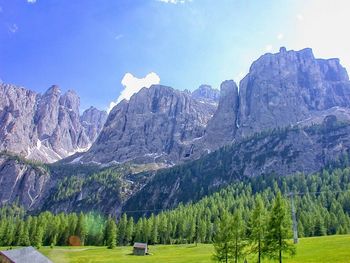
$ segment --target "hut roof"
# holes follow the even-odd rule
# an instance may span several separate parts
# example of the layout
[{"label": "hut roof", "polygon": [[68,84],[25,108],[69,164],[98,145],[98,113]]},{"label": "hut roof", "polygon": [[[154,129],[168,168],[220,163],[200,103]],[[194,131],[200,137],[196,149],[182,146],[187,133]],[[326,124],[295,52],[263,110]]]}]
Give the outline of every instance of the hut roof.
[{"label": "hut roof", "polygon": [[41,263],[52,263],[52,261],[50,260],[35,249],[32,247],[27,247],[23,248],[0,251],[0,253],[13,262],[18,263],[26,263],[30,262]]},{"label": "hut roof", "polygon": [[136,248],[147,249],[147,243],[140,243],[136,242],[136,244],[135,242],[133,247]]}]

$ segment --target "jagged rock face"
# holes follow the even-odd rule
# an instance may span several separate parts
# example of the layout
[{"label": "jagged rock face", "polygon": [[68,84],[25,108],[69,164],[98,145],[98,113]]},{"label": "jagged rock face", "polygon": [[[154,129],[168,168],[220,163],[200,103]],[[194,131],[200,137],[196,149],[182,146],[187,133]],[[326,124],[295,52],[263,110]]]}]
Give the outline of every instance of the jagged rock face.
[{"label": "jagged rock face", "polygon": [[89,109],[85,110],[80,118],[80,120],[82,124],[85,129],[86,135],[90,138],[88,139],[92,142],[96,140],[106,121],[108,115],[106,111],[102,111],[97,109],[94,107],[90,107]]},{"label": "jagged rock face", "polygon": [[[29,159],[33,159],[48,162],[53,162],[63,158],[81,150],[87,149],[96,137],[101,128],[101,122],[97,121],[90,122],[90,126],[85,128],[80,121],[79,110],[80,100],[74,91],[68,91],[62,95],[58,86],[53,86],[46,92],[42,95],[36,93],[13,85],[1,84],[0,89],[0,150],[5,150],[19,154]],[[88,133],[96,133],[90,138]]]},{"label": "jagged rock face", "polygon": [[16,152],[25,156],[28,152],[28,148],[32,148],[36,143],[37,139],[37,135],[33,126],[33,118],[36,108],[37,94],[31,91],[11,85],[5,84],[0,84],[0,149]]},{"label": "jagged rock face", "polygon": [[29,154],[29,158],[40,156],[41,148],[45,148],[45,154],[50,152],[49,157],[55,160],[68,156],[80,149],[88,148],[90,144],[90,141],[86,134],[84,129],[80,122],[79,110],[80,100],[76,93],[72,91],[68,91],[62,95],[60,90],[57,86],[53,86],[42,96],[38,102],[37,112],[35,118],[38,127],[39,147]]},{"label": "jagged rock face", "polygon": [[169,163],[176,162],[184,158],[188,158],[191,154],[194,141],[203,136],[207,124],[214,112],[215,108],[211,105],[200,102],[194,99],[188,93],[175,90],[169,87],[158,85],[153,85],[149,89],[144,88],[139,92],[131,97],[130,101],[123,101],[113,108],[100,135],[94,144],[81,160],[86,162],[91,161],[106,163],[113,161],[122,162],[133,160],[143,162],[162,162]]},{"label": "jagged rock face", "polygon": [[[231,80],[222,82],[220,89],[220,99],[218,107],[216,111],[213,116],[208,123],[205,136],[203,138],[202,143],[206,144],[206,149],[210,151],[217,149],[222,146],[230,143],[234,140],[237,129],[236,123],[239,103],[238,88],[234,81]],[[203,144],[200,144],[199,147],[201,149]]]},{"label": "jagged rock face", "polygon": [[49,189],[50,179],[50,175],[44,168],[32,166],[17,160],[14,158],[9,158],[4,156],[0,156],[0,206],[3,205],[17,203],[23,206],[25,209],[32,210],[39,208],[47,196],[47,192]]},{"label": "jagged rock face", "polygon": [[248,75],[241,81],[240,86],[239,125],[239,135],[246,136],[264,130],[291,125],[311,117],[316,112],[323,111],[336,106],[341,107],[350,107],[350,84],[346,70],[340,64],[338,59],[315,59],[311,49],[306,49],[299,51],[287,51],[282,47],[278,54],[265,54],[252,64]]},{"label": "jagged rock face", "polygon": [[333,114],[341,119],[349,120],[350,96],[350,84],[346,70],[339,63],[339,59],[315,59],[311,49],[306,49],[299,51],[290,51],[283,48],[276,54],[265,54],[252,64],[249,74],[241,81],[239,90],[233,81],[224,81],[221,86],[221,94],[216,112],[214,107],[217,103],[217,91],[207,85],[203,85],[197,90],[192,93],[175,91],[163,86],[154,86],[149,89],[144,89],[134,95],[130,102],[125,101],[116,106],[110,115],[102,133],[89,153],[82,157],[82,161],[95,161],[103,163],[114,161],[121,162],[133,160],[146,163],[151,162],[159,162],[178,163],[185,160],[198,158],[204,154],[258,132],[294,125],[308,126],[314,123],[320,123],[326,115]]},{"label": "jagged rock face", "polygon": [[214,89],[209,85],[201,85],[200,87],[192,92],[192,98],[202,101],[206,103],[211,103],[215,105],[217,105],[219,101],[220,97],[220,91],[216,89]]}]

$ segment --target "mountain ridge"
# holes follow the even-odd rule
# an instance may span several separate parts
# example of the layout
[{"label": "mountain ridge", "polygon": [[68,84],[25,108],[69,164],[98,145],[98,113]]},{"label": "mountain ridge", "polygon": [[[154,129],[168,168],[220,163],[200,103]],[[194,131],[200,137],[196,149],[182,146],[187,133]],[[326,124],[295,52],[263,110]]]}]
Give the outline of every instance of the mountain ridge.
[{"label": "mountain ridge", "polygon": [[77,94],[73,91],[69,90],[63,94],[57,85],[51,86],[45,93],[41,94],[35,92],[24,88],[9,84],[0,84],[0,94],[2,94],[0,101],[0,150],[8,150],[24,156],[29,159],[33,159],[48,162],[53,162],[68,156],[78,151],[88,148],[95,139],[96,135],[102,127],[101,123],[106,117],[107,113],[102,111],[95,111],[95,114],[99,113],[99,121],[95,120],[95,123],[91,123],[90,130],[97,129],[98,131],[88,133],[88,127],[84,127],[81,123],[79,111],[80,100]]}]

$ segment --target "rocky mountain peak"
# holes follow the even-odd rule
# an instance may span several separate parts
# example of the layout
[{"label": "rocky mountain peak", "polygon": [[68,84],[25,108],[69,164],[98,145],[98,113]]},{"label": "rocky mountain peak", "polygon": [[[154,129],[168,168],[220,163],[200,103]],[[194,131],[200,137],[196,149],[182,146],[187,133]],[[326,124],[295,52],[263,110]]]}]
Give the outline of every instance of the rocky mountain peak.
[{"label": "rocky mountain peak", "polygon": [[59,86],[57,85],[52,85],[43,95],[43,96],[54,95],[54,94],[59,96],[60,93],[61,95],[61,90]]},{"label": "rocky mountain peak", "polygon": [[85,129],[85,131],[91,142],[95,141],[96,140],[106,121],[108,115],[106,111],[102,111],[92,106],[91,107],[84,111],[81,117],[80,118],[81,122]]},{"label": "rocky mountain peak", "polygon": [[202,84],[204,85],[200,85],[198,89],[194,90],[192,93],[192,97],[198,100],[206,102],[213,103],[217,104],[219,100],[220,96],[220,91],[216,89],[213,89],[210,85]]},{"label": "rocky mountain peak", "polygon": [[78,95],[74,91],[70,90],[69,90],[61,96],[59,102],[60,105],[69,109],[73,111],[79,115],[80,99]]},{"label": "rocky mountain peak", "polygon": [[193,142],[204,135],[205,128],[209,120],[214,113],[216,107],[209,104],[202,103],[192,98],[190,93],[184,92],[162,85],[153,85],[149,88],[144,88],[132,96],[129,101],[122,101],[112,109],[108,117],[105,125],[99,137],[89,151],[83,156],[82,161],[88,162],[93,161],[104,163],[113,162],[123,162],[132,160],[138,162],[152,162],[157,161],[169,164],[190,156]]},{"label": "rocky mountain peak", "polygon": [[217,110],[209,121],[206,129],[206,133],[202,140],[198,144],[197,148],[199,147],[202,152],[201,145],[205,145],[206,151],[212,151],[233,141],[237,130],[236,122],[237,123],[239,101],[238,88],[236,84],[233,80],[226,80],[221,84],[220,89],[220,98]]},{"label": "rocky mountain peak", "polygon": [[309,48],[298,51],[286,50],[282,48],[280,53],[272,54],[265,54],[253,63],[248,74],[240,83],[239,125],[241,126],[240,133],[243,136],[264,130],[279,127],[283,127],[294,124],[304,119],[310,118],[314,111],[323,111],[337,106],[342,107],[350,107],[350,85],[346,71],[336,59],[316,59],[313,54],[312,50]]},{"label": "rocky mountain peak", "polygon": [[52,86],[42,95],[36,93],[14,85],[0,84],[0,150],[7,150],[21,155],[29,159],[33,159],[48,162],[53,162],[70,155],[77,151],[88,148],[96,138],[103,125],[106,117],[102,114],[98,116],[102,119],[97,121],[97,117],[89,123],[88,128],[81,124],[79,112],[80,99],[76,93],[70,90],[63,94],[57,85]]}]

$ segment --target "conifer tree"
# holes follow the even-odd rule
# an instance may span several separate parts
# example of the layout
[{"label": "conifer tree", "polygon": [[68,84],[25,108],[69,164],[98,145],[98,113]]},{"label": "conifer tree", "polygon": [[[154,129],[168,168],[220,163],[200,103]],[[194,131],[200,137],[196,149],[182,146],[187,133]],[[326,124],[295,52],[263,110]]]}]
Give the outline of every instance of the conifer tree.
[{"label": "conifer tree", "polygon": [[245,236],[245,227],[242,218],[242,213],[240,209],[239,209],[237,210],[236,210],[233,216],[231,229],[232,227],[232,236],[233,240],[232,245],[232,251],[234,262],[237,263],[239,259],[243,257],[244,255],[244,250],[246,246],[246,241],[244,240]]},{"label": "conifer tree", "polygon": [[35,247],[39,249],[42,245],[43,242],[44,230],[43,226],[39,225],[36,229],[36,232],[34,238],[34,243]]},{"label": "conifer tree", "polygon": [[218,223],[218,226],[215,233],[214,234],[213,242],[214,248],[214,252],[213,259],[219,262],[222,262],[227,263],[233,258],[232,249],[233,232],[232,229],[232,219],[228,213],[224,212],[221,217],[221,219]]},{"label": "conifer tree", "polygon": [[267,231],[266,240],[264,248],[264,252],[268,255],[267,256],[273,259],[277,259],[281,263],[282,263],[282,257],[283,253],[287,253],[291,255],[295,255],[295,248],[293,244],[288,240],[292,237],[291,224],[291,217],[286,205],[286,201],[282,197],[281,192],[278,191],[275,200],[274,200],[272,209],[270,214],[270,218],[267,227]]},{"label": "conifer tree", "polygon": [[117,237],[117,227],[115,221],[110,217],[109,217],[107,222],[106,231],[106,239],[107,247],[110,249],[112,249],[116,247]]},{"label": "conifer tree", "polygon": [[159,238],[158,229],[158,217],[156,217],[152,214],[151,218],[149,219],[152,221],[152,225],[151,236],[150,238],[151,244],[155,244],[158,243]]},{"label": "conifer tree", "polygon": [[76,235],[79,236],[79,237],[81,241],[81,245],[84,246],[85,242],[85,239],[87,235],[87,227],[85,217],[83,213],[80,213],[79,217],[78,218],[76,230]]},{"label": "conifer tree", "polygon": [[127,215],[124,213],[121,218],[118,225],[118,229],[119,229],[118,233],[119,245],[125,245],[127,243],[126,239],[127,225],[128,221],[127,220]]},{"label": "conifer tree", "polygon": [[126,243],[129,244],[132,242],[133,235],[134,229],[134,220],[131,216],[128,220],[127,226],[126,229]]},{"label": "conifer tree", "polygon": [[255,200],[255,203],[249,224],[249,241],[251,249],[252,254],[257,254],[258,259],[257,262],[260,263],[263,256],[262,250],[263,252],[264,241],[266,233],[266,227],[267,219],[266,221],[267,212],[264,206],[264,204],[260,195],[258,195]]}]

